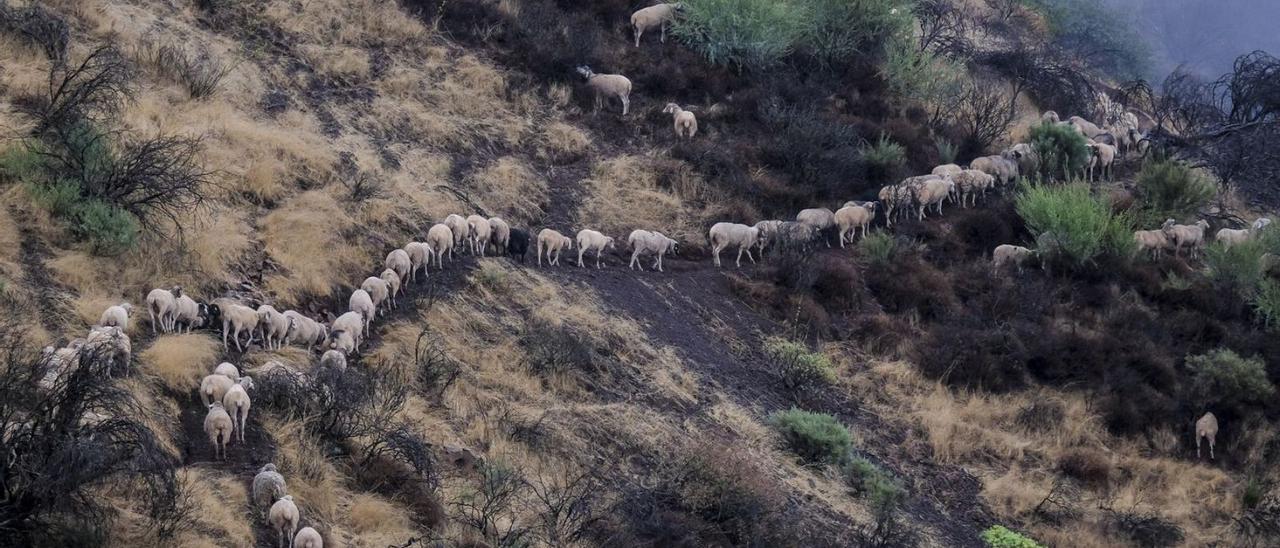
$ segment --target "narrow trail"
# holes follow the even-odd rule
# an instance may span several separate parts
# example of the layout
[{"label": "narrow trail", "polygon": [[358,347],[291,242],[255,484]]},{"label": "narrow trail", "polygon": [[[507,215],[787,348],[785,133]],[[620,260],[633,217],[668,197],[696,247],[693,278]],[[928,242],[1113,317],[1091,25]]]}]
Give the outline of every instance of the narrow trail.
[{"label": "narrow trail", "polygon": [[69,296],[73,292],[57,282],[57,278],[44,263],[51,255],[49,248],[33,227],[34,222],[26,211],[10,206],[9,213],[20,230],[20,256],[25,284],[35,289],[39,308],[36,312],[44,329],[53,336],[60,333],[73,316]]}]

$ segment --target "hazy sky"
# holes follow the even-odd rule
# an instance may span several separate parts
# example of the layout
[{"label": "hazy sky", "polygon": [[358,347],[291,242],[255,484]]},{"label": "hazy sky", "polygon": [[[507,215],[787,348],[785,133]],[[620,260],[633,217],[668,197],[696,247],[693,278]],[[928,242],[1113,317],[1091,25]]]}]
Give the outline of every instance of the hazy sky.
[{"label": "hazy sky", "polygon": [[1133,11],[1142,33],[1148,40],[1155,56],[1152,77],[1157,82],[1178,65],[1184,63],[1195,71],[1212,78],[1229,71],[1235,58],[1242,54],[1260,49],[1280,57],[1280,0],[1109,0],[1115,5]]}]

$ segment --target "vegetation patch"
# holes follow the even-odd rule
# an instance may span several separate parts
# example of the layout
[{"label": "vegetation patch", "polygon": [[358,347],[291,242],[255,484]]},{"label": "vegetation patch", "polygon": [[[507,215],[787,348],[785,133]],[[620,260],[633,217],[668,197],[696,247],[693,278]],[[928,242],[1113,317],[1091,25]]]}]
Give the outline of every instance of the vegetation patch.
[{"label": "vegetation patch", "polygon": [[850,454],[852,441],[847,428],[831,415],[808,412],[794,408],[786,411],[776,412],[770,416],[770,421],[789,448],[807,462],[816,463],[838,464],[844,462]]}]

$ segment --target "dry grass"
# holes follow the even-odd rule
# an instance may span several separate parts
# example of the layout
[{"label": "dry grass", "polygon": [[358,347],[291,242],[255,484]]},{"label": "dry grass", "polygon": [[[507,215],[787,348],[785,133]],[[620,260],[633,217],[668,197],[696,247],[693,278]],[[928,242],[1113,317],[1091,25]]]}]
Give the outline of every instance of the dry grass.
[{"label": "dry grass", "polygon": [[466,184],[475,194],[472,198],[492,214],[502,217],[510,223],[528,226],[535,220],[541,218],[546,206],[547,182],[526,163],[515,157],[503,157],[478,170],[472,172],[467,178]]},{"label": "dry grass", "polygon": [[375,546],[385,546],[401,542],[415,535],[411,520],[401,509],[381,498],[366,494],[358,494],[352,496],[346,505],[346,523],[356,535],[354,540],[358,545]]},{"label": "dry grass", "polygon": [[657,230],[681,242],[699,242],[705,239],[701,226],[704,222],[702,208],[698,205],[706,196],[707,190],[704,182],[684,163],[655,156],[633,156],[617,157],[602,161],[595,166],[591,178],[584,182],[589,194],[578,211],[578,220],[580,224],[623,239],[634,229]]},{"label": "dry grass", "polygon": [[322,74],[347,82],[354,82],[368,78],[370,70],[369,55],[364,49],[348,47],[312,46],[303,46],[302,51],[303,56]]},{"label": "dry grass", "polygon": [[370,251],[351,244],[347,234],[356,228],[353,220],[332,196],[322,190],[313,190],[302,194],[262,219],[259,226],[265,251],[281,266],[281,272],[268,275],[264,280],[265,288],[285,303],[296,303],[306,296],[326,296],[346,283],[354,283],[359,273],[373,268],[376,263]]},{"label": "dry grass", "polygon": [[558,121],[545,124],[537,138],[539,158],[555,162],[572,162],[588,152],[592,142],[590,136],[584,131],[572,125]]},{"label": "dry grass", "polygon": [[200,379],[211,372],[217,364],[220,351],[220,343],[209,336],[193,334],[167,335],[157,338],[139,357],[144,371],[159,378],[162,384],[173,392],[185,394],[198,388]]},{"label": "dry grass", "polygon": [[339,508],[344,492],[341,486],[346,480],[338,470],[325,457],[325,449],[314,437],[307,433],[304,422],[298,419],[281,419],[265,414],[262,419],[264,428],[272,433],[277,447],[275,464],[287,481],[289,491],[310,522],[321,524],[325,528],[331,527],[339,521]]}]

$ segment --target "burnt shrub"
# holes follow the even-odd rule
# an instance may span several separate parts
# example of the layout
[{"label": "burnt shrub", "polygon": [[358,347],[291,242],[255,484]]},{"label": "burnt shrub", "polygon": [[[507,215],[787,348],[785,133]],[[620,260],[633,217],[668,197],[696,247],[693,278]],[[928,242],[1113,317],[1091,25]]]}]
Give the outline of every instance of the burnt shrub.
[{"label": "burnt shrub", "polygon": [[1103,507],[1107,514],[1107,525],[1114,531],[1126,537],[1136,545],[1145,548],[1154,548],[1180,545],[1185,535],[1181,528],[1163,516],[1152,512],[1139,511],[1135,508],[1119,510]]},{"label": "burnt shrub", "polygon": [[565,325],[555,325],[547,322],[535,321],[530,323],[521,339],[521,344],[526,350],[525,364],[532,373],[542,375],[576,372],[595,372],[600,370],[594,346],[589,339],[578,334]]},{"label": "burnt shrub", "polygon": [[1065,406],[1061,400],[1050,398],[1042,398],[1038,397],[1030,401],[1019,410],[1015,420],[1018,425],[1030,432],[1036,432],[1040,433],[1052,431],[1060,427],[1066,416]]},{"label": "burnt shrub", "polygon": [[1014,212],[1007,201],[1001,200],[983,207],[970,210],[952,210],[956,215],[952,226],[956,237],[966,246],[966,253],[972,256],[988,256],[996,246],[1017,241],[1025,229],[1020,218]]},{"label": "burnt shrub", "polygon": [[0,31],[17,36],[27,42],[40,48],[50,61],[59,62],[65,59],[67,47],[70,39],[69,27],[63,19],[37,4],[23,7],[10,7],[5,0],[0,0]]},{"label": "burnt shrub", "polygon": [[847,188],[848,174],[857,170],[859,157],[857,150],[858,137],[852,126],[826,119],[817,110],[792,107],[775,98],[761,108],[757,118],[767,126],[766,137],[760,148],[761,157],[765,164],[789,175],[794,183],[809,186],[824,192],[858,190]]},{"label": "burnt shrub", "polygon": [[1111,463],[1105,454],[1095,449],[1081,448],[1067,449],[1058,459],[1057,467],[1060,472],[1091,487],[1105,489],[1110,483],[1112,471]]},{"label": "burnt shrub", "polygon": [[887,312],[901,313],[913,310],[925,319],[936,319],[947,315],[955,307],[956,299],[950,280],[946,274],[923,260],[916,253],[898,253],[898,259],[867,270],[867,286],[870,292]]},{"label": "burnt shrub", "polygon": [[978,388],[1001,393],[1025,386],[1025,363],[1027,359],[1027,349],[1018,334],[1006,324],[985,322],[972,317],[959,316],[933,326],[918,347],[916,360],[925,374],[951,385]]},{"label": "burnt shrub", "polygon": [[856,309],[868,301],[869,297],[867,293],[865,282],[856,265],[847,259],[826,255],[817,261],[812,288],[815,298],[830,310],[843,311]]}]

